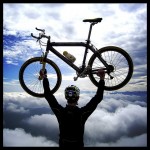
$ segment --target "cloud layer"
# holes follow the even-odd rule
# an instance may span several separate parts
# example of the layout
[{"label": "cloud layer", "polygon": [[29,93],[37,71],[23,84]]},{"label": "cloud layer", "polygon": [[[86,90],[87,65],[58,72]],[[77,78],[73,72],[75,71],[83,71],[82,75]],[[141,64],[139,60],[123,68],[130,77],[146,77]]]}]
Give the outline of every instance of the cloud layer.
[{"label": "cloud layer", "polygon": [[[136,93],[132,93],[132,95],[127,95],[124,93],[109,93],[105,92],[103,100],[98,106],[94,113],[90,116],[85,126],[85,131],[84,138],[85,146],[147,146],[147,141],[146,139],[147,135],[147,98],[146,93],[141,93],[144,95],[137,95]],[[58,124],[56,117],[54,116],[45,99],[36,100],[36,98],[30,97],[23,97],[23,96],[19,98],[19,94],[17,94],[13,97],[8,94],[4,94],[4,128],[3,132],[4,136],[4,142],[7,147],[11,143],[13,147],[16,143],[16,142],[6,138],[6,135],[18,134],[24,136],[30,136],[32,141],[32,135],[37,141],[40,140],[42,141],[38,143],[42,143],[43,139],[45,142],[40,146],[57,146],[58,144],[59,133]],[[95,93],[91,94],[87,93],[82,93],[80,99],[79,103],[79,107],[83,106],[93,97]],[[61,93],[55,95],[61,105],[65,106],[65,102]],[[25,146],[23,145],[30,146],[30,140],[26,143],[21,142],[20,145]],[[35,142],[32,146],[37,146]],[[130,141],[135,141],[134,144]],[[140,144],[137,142],[140,141]],[[24,103],[21,102],[24,101]]]},{"label": "cloud layer", "polygon": [[4,140],[3,144],[4,148],[5,146],[8,147],[47,147],[52,146],[54,147],[59,145],[57,144],[53,141],[49,141],[44,137],[40,136],[36,137],[32,136],[30,133],[26,133],[23,129],[19,128],[14,129],[16,130],[6,129],[3,130],[4,135],[3,136]]}]

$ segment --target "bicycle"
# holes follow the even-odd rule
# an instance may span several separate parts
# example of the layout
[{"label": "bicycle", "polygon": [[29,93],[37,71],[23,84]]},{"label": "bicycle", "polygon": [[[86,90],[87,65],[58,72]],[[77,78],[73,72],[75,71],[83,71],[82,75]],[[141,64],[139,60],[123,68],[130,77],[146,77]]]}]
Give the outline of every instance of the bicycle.
[{"label": "bicycle", "polygon": [[[41,44],[41,38],[47,38],[46,50],[41,57],[35,57],[28,60],[21,66],[19,73],[19,80],[22,87],[27,93],[33,96],[38,97],[44,97],[44,92],[42,84],[42,77],[40,74],[40,70],[47,70],[47,77],[50,83],[52,93],[55,93],[59,88],[61,84],[62,78],[61,72],[58,66],[51,60],[47,58],[49,51],[53,53],[62,60],[75,70],[77,75],[74,79],[75,82],[79,77],[83,78],[88,76],[92,83],[97,87],[100,78],[96,75],[98,70],[101,68],[105,70],[106,73],[105,78],[105,90],[111,91],[116,90],[121,88],[127,84],[131,78],[133,73],[133,63],[131,58],[127,52],[121,48],[114,46],[108,46],[98,49],[91,43],[90,39],[92,28],[94,25],[102,21],[102,18],[97,18],[93,19],[84,19],[83,22],[89,22],[90,26],[88,36],[86,42],[50,42],[51,37],[46,35],[44,29],[40,29],[36,28],[36,30],[40,31],[39,36],[35,36],[31,32],[31,36],[39,41],[39,44]],[[82,66],[78,67],[62,54],[55,49],[54,46],[78,46],[85,47],[85,50],[82,63]],[[93,53],[89,60],[88,65],[86,65],[86,59],[88,51],[90,49]]]}]

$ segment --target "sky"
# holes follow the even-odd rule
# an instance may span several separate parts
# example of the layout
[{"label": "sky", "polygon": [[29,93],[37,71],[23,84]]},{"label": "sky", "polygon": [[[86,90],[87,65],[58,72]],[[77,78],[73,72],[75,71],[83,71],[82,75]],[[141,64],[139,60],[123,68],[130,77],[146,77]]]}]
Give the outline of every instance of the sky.
[{"label": "sky", "polygon": [[[20,146],[25,147],[58,147],[58,142],[59,136],[58,123],[46,100],[42,98],[33,97],[25,92],[20,85],[18,78],[19,70],[24,62],[33,57],[40,56],[45,49],[45,47],[40,48],[39,44],[29,34],[39,35],[34,27],[45,29],[47,35],[50,35],[53,42],[84,42],[87,38],[90,23],[84,23],[83,19],[103,18],[102,22],[94,26],[92,32],[91,41],[98,49],[103,47],[112,45],[120,47],[126,51],[132,58],[134,66],[134,71],[131,80],[121,89],[114,91],[104,91],[104,97],[102,102],[98,105],[96,109],[87,121],[85,125],[84,140],[85,147],[143,147],[147,146],[147,3],[96,3],[84,4],[50,3],[35,3],[31,4],[25,3],[20,4],[18,3],[3,3],[3,147],[16,147]],[[79,107],[84,106],[96,93],[97,87],[93,85],[89,78],[81,78],[76,81],[72,78],[76,76],[76,72],[53,54],[49,53],[48,58],[55,62],[60,69],[62,74],[62,80],[60,88],[54,95],[60,104],[65,107],[66,103],[64,95],[64,88],[69,85],[73,84],[79,87],[81,91],[79,103]],[[84,53],[84,49],[79,47],[61,47],[57,49],[62,53],[66,50],[77,58],[75,64],[80,67],[82,61],[82,57]],[[89,51],[87,62],[92,55]]]}]

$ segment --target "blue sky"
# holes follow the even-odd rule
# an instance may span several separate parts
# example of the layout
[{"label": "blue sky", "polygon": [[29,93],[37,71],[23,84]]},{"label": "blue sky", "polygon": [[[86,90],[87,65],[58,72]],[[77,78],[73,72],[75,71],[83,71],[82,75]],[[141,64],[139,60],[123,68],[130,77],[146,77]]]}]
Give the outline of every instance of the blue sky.
[{"label": "blue sky", "polygon": [[[4,123],[3,136],[4,140],[3,142],[4,146],[58,146],[58,127],[56,119],[44,98],[41,99],[30,96],[20,86],[18,79],[19,70],[22,64],[31,57],[41,56],[42,52],[37,42],[30,36],[31,33],[38,34],[34,27],[36,27],[45,29],[47,35],[51,35],[51,41],[61,41],[59,42],[70,41],[83,42],[86,40],[89,27],[89,23],[83,23],[82,20],[92,18],[103,18],[102,22],[94,26],[91,37],[91,41],[97,48],[101,48],[105,46],[114,45],[122,48],[126,50],[132,58],[134,66],[134,72],[132,78],[128,84],[119,90],[111,92],[105,91],[104,99],[98,106],[95,112],[92,114],[87,122],[85,129],[85,146],[147,146],[147,59],[147,5],[143,3],[132,3],[128,4],[124,3],[113,4],[109,3],[105,4],[67,4],[63,3],[59,4],[27,4],[29,3],[15,4],[4,3],[3,6],[3,85],[4,89],[3,94],[4,100],[3,104],[4,108],[4,116],[3,125]],[[76,76],[76,72],[53,54],[49,53],[48,57],[56,63],[62,72],[62,82],[60,88],[55,94],[56,98],[64,107],[66,103],[63,91],[65,87],[71,84],[74,84],[78,86],[82,92],[80,97],[79,106],[85,105],[95,94],[97,87],[94,86],[88,78],[80,79],[77,82],[73,81],[73,77]],[[74,55],[77,59],[75,64],[79,66],[81,65],[82,61],[83,48],[77,47],[61,47],[57,49],[62,53],[66,50]],[[87,63],[92,54],[89,51]],[[11,118],[15,119],[15,122],[12,122]],[[45,46],[41,48],[45,51]],[[13,136],[19,137],[14,139]],[[44,128],[43,132],[40,128]],[[20,140],[25,138],[25,141]]]}]

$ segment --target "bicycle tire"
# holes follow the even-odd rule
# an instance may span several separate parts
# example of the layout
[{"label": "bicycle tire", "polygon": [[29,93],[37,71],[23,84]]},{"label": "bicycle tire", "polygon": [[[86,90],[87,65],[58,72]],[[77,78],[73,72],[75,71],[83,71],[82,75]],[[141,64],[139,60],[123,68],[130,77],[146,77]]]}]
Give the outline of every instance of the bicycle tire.
[{"label": "bicycle tire", "polygon": [[[19,73],[19,80],[22,87],[27,93],[35,97],[39,97],[40,98],[44,97],[44,92],[43,87],[42,80],[38,80],[39,72],[41,68],[42,64],[40,64],[40,61],[41,57],[37,57],[27,60],[21,67]],[[55,93],[59,88],[62,80],[62,76],[60,70],[56,64],[52,61],[48,59],[46,59],[46,63],[47,77],[48,75],[50,70],[52,73],[52,71],[56,74],[52,74],[51,72],[52,79],[51,77],[49,81],[49,76],[48,78],[50,85],[51,91],[53,93]],[[33,82],[32,79],[36,81],[39,85],[39,87],[35,87],[35,85],[32,87],[36,89],[39,88],[40,88],[39,92],[34,91],[29,88],[31,83]],[[35,71],[34,73],[30,74],[25,73],[28,71]],[[29,85],[27,85],[28,83],[24,80],[28,79],[29,81]],[[30,75],[31,79],[27,77],[24,76]],[[52,80],[56,78],[56,82],[54,81]],[[31,68],[32,66],[33,64],[33,69]],[[54,86],[53,84],[50,84],[53,83],[54,82]]]},{"label": "bicycle tire", "polygon": [[[115,54],[115,53],[119,55],[120,53],[120,57],[123,57],[124,59],[124,61],[120,61],[120,64],[117,65],[123,65],[121,66],[126,65],[122,63],[126,60],[127,64],[128,70],[127,74],[124,80],[119,83],[115,85],[114,84],[113,86],[114,82],[116,83],[115,78],[115,76],[112,84],[112,85],[108,85],[109,80],[108,82],[105,78],[105,85],[104,89],[108,91],[118,90],[119,89],[123,87],[128,83],[132,76],[133,72],[133,63],[131,58],[128,53],[124,50],[118,47],[112,46],[106,46],[108,47],[104,47],[98,50],[98,51],[103,58],[107,63],[109,65],[113,65],[114,69],[113,75],[115,75],[115,72],[117,75],[117,71],[118,72],[122,72],[120,71],[117,70],[117,67],[119,66],[115,66],[116,65],[112,64],[112,59],[111,57],[111,62],[110,62],[107,60],[106,59],[108,56],[110,60],[110,58],[109,54],[105,55],[104,56],[104,52],[106,54],[105,52],[111,52],[113,54]],[[95,76],[92,72],[93,67],[94,69],[94,64],[93,64],[96,59],[99,60],[99,68],[103,68],[104,67],[96,55],[97,54],[93,54],[90,59],[88,65],[92,68],[89,73],[89,77],[92,83],[96,86],[98,86],[98,83],[100,79],[95,73]],[[118,76],[118,77],[117,76],[116,74],[116,77],[117,78],[118,78],[122,77],[123,76],[124,76],[123,72],[121,73],[123,74],[119,76],[119,73]],[[126,67],[121,67],[122,70]],[[114,59],[115,57],[114,55],[113,55]],[[117,57],[119,56],[115,56]],[[106,75],[105,76],[106,78]]]}]

